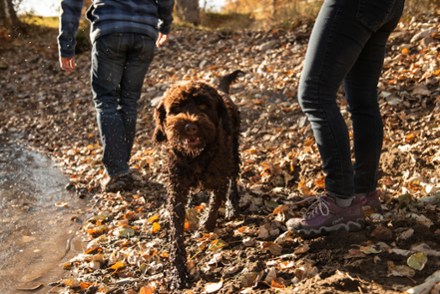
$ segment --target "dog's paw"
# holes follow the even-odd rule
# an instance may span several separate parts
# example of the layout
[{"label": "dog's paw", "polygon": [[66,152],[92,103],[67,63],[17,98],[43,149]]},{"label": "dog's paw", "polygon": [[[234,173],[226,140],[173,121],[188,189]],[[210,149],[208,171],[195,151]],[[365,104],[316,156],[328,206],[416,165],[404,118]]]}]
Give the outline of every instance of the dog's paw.
[{"label": "dog's paw", "polygon": [[176,290],[180,290],[187,289],[191,287],[191,279],[189,275],[186,271],[178,271],[176,268],[170,278],[171,282],[169,286],[170,290],[174,291]]},{"label": "dog's paw", "polygon": [[202,224],[202,228],[203,227],[205,231],[209,232],[213,232],[216,226],[216,219],[210,219],[208,216],[208,219]]},{"label": "dog's paw", "polygon": [[[228,200],[225,204],[225,219],[227,220],[231,220],[237,217],[240,213],[239,214],[240,209],[237,201]],[[237,198],[233,198],[234,200]]]},{"label": "dog's paw", "polygon": [[226,207],[225,212],[225,219],[229,221],[230,220],[234,219],[235,218],[239,215],[238,209],[235,208],[231,206],[232,207]]}]

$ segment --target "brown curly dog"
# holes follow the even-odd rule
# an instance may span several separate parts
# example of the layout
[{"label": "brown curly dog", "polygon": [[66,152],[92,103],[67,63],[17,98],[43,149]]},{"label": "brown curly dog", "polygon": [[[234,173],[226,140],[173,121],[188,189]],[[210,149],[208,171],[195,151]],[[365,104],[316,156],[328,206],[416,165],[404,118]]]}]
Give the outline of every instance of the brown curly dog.
[{"label": "brown curly dog", "polygon": [[[240,121],[238,109],[229,96],[202,82],[192,81],[172,87],[166,92],[159,105],[155,108],[154,115],[155,124],[154,137],[155,142],[160,143],[163,147],[165,164],[164,164],[167,181],[168,207],[170,218],[171,257],[174,263],[174,274],[177,274],[173,287],[183,289],[189,285],[189,278],[186,265],[186,251],[184,245],[184,233],[185,207],[188,201],[188,195],[192,189],[199,188],[211,192],[208,214],[204,224],[206,230],[211,231],[215,228],[219,209],[223,202],[226,207],[225,217],[229,219],[237,214],[239,198],[237,187],[237,179],[239,172],[239,135]],[[236,71],[221,79],[219,90],[228,91],[230,83],[244,72]]]}]

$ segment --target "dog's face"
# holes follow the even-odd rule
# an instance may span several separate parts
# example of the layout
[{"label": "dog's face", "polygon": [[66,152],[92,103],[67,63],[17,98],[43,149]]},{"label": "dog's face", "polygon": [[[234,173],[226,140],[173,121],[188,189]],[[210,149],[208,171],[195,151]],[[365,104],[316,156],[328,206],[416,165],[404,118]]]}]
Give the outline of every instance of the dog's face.
[{"label": "dog's face", "polygon": [[155,108],[154,115],[155,123],[154,140],[157,142],[164,142],[169,144],[174,150],[191,157],[196,157],[211,143],[215,141],[218,133],[221,122],[226,112],[223,100],[215,89],[203,83],[197,82],[190,82],[173,87],[166,92],[159,105]]}]

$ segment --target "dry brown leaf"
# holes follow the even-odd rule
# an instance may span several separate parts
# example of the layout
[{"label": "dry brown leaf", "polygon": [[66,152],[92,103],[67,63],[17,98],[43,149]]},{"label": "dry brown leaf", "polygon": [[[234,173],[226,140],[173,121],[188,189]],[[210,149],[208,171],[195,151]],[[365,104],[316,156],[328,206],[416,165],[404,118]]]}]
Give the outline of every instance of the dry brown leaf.
[{"label": "dry brown leaf", "polygon": [[161,228],[160,224],[158,222],[154,222],[152,225],[152,229],[151,230],[152,234],[155,234],[159,232]]},{"label": "dry brown leaf", "polygon": [[208,283],[205,285],[205,289],[206,293],[214,293],[220,290],[223,286],[223,280],[218,281],[220,282],[214,283]]},{"label": "dry brown leaf", "polygon": [[114,270],[116,271],[125,267],[125,263],[121,261],[119,261],[115,263],[109,268]]}]

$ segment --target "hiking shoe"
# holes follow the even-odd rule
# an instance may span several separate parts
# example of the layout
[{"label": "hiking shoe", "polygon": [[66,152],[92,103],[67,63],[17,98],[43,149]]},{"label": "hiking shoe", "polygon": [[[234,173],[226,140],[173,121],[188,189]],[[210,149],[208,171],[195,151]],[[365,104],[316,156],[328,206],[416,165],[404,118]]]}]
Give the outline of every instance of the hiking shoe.
[{"label": "hiking shoe", "polygon": [[335,198],[328,196],[321,196],[310,206],[303,218],[293,218],[287,221],[286,225],[289,230],[297,232],[300,235],[304,237],[312,237],[322,235],[329,232],[344,230],[347,231],[356,231],[360,230],[364,227],[365,223],[361,202],[357,202],[353,201],[349,207],[340,207],[335,203]]},{"label": "hiking shoe", "polygon": [[353,201],[355,202],[359,202],[361,203],[364,210],[368,210],[370,209],[375,212],[378,213],[382,214],[383,212],[381,205],[380,198],[381,193],[380,189],[369,193],[365,193],[356,195]]},{"label": "hiking shoe", "polygon": [[105,175],[101,181],[101,188],[103,192],[115,192],[124,190],[132,186],[133,182],[133,180],[130,173],[126,173],[126,174],[117,175],[113,176],[108,176],[110,175],[106,174]]}]

